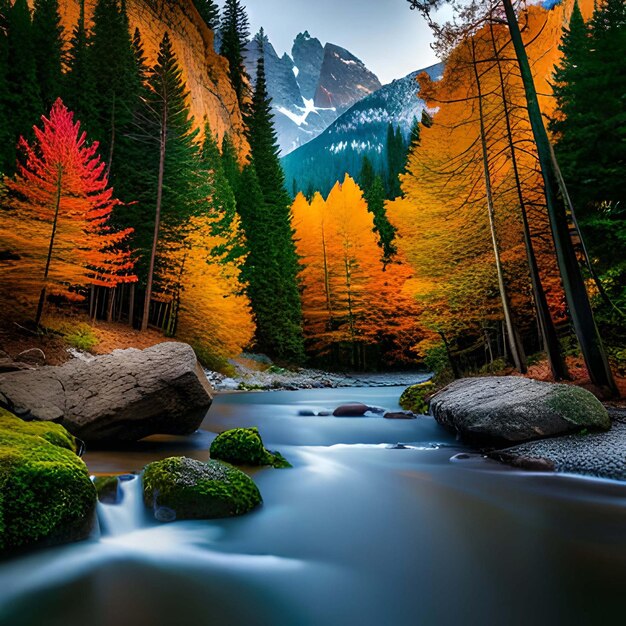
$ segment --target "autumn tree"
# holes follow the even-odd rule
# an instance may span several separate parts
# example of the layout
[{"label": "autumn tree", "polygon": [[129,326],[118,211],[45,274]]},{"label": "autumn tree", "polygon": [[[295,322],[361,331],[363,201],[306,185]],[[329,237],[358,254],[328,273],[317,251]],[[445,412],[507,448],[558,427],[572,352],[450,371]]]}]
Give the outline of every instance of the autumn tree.
[{"label": "autumn tree", "polygon": [[[595,321],[589,298],[570,234],[568,219],[567,193],[559,171],[543,120],[532,70],[515,8],[512,0],[472,0],[456,4],[453,21],[445,25],[438,24],[431,19],[440,46],[452,46],[466,36],[470,36],[482,25],[496,17],[507,25],[524,90],[526,108],[543,181],[546,207],[549,218],[562,281],[574,328],[592,381],[613,396],[617,391],[602,342]],[[409,0],[412,8],[419,8],[429,19],[433,9],[445,4],[445,0]]]},{"label": "autumn tree", "polygon": [[34,322],[40,323],[48,294],[61,295],[74,300],[84,298],[81,289],[89,285],[112,287],[121,282],[134,281],[131,257],[124,243],[131,231],[113,231],[108,224],[112,209],[117,202],[105,174],[105,165],[97,155],[98,143],[87,144],[86,135],[59,98],[54,104],[48,118],[42,117],[43,128],[34,127],[35,140],[32,145],[22,138],[19,146],[25,156],[14,179],[6,179],[11,211],[2,214],[2,231],[3,247],[18,254],[22,258],[18,266],[3,274],[3,286],[14,284],[25,293],[39,295]]}]

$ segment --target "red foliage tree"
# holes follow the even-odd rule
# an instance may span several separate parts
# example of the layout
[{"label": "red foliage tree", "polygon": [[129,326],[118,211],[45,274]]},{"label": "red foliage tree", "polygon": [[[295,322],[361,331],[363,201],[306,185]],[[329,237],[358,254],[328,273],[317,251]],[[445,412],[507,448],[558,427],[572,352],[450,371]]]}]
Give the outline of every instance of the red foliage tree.
[{"label": "red foliage tree", "polygon": [[5,247],[19,254],[22,260],[11,280],[20,280],[20,268],[32,278],[22,277],[21,287],[28,285],[40,293],[35,322],[40,322],[47,293],[52,293],[76,300],[84,299],[79,289],[89,285],[113,288],[122,282],[135,282],[132,257],[124,241],[133,229],[116,231],[108,224],[112,209],[119,203],[114,197],[105,172],[105,164],[97,154],[98,143],[87,144],[86,133],[80,131],[80,122],[76,121],[59,98],[54,104],[48,118],[42,116],[43,128],[34,127],[35,139],[31,146],[23,137],[18,144],[24,155],[14,179],[6,181],[11,211],[5,213],[0,224],[0,238]]}]

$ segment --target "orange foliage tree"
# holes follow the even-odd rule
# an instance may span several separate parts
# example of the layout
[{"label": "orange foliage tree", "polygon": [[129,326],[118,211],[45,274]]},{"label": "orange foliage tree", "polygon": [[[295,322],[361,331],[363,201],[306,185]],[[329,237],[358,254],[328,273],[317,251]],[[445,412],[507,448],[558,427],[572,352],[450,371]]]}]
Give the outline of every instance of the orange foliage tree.
[{"label": "orange foliage tree", "polygon": [[303,287],[303,311],[308,351],[317,356],[322,356],[357,367],[372,365],[374,359],[389,362],[405,361],[415,340],[418,311],[415,301],[405,288],[411,273],[407,265],[397,262],[384,266],[379,258],[372,214],[368,210],[367,205],[359,186],[347,175],[342,183],[337,183],[325,201],[320,194],[315,194],[310,204],[302,194],[297,195],[292,208],[296,233],[297,249],[303,268],[301,275]]},{"label": "orange foliage tree", "polygon": [[8,197],[7,205],[0,215],[0,244],[11,260],[0,265],[1,281],[5,290],[14,287],[30,301],[39,295],[35,322],[40,323],[47,295],[63,296],[71,300],[84,300],[83,288],[90,285],[112,288],[123,282],[134,282],[133,261],[124,241],[133,230],[114,231],[108,224],[112,209],[118,204],[108,183],[104,164],[97,155],[98,143],[88,144],[86,134],[80,131],[80,122],[74,120],[72,114],[58,98],[48,117],[42,117],[42,128],[34,127],[35,140],[32,145],[21,137],[19,144],[24,156],[14,179],[5,180]]}]

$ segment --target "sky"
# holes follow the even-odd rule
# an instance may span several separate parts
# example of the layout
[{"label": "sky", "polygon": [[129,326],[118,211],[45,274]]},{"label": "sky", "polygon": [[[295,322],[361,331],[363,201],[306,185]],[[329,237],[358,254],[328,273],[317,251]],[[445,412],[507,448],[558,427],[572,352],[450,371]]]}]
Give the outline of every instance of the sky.
[{"label": "sky", "polygon": [[242,0],[247,9],[253,35],[262,26],[279,55],[291,51],[293,40],[298,33],[308,30],[312,37],[316,37],[324,44],[328,42],[344,47],[364,62],[369,69],[375,73],[383,84],[438,62],[430,46],[432,37],[426,22],[416,11],[411,11],[407,0]]}]

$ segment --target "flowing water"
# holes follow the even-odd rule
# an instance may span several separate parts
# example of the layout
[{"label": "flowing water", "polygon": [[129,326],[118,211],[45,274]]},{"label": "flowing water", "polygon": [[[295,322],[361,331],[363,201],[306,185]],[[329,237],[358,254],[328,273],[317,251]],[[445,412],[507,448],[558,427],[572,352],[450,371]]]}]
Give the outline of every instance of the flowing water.
[{"label": "flowing water", "polygon": [[295,467],[289,470],[260,469],[253,474],[264,498],[264,505],[248,515],[235,519],[158,524],[147,519],[141,507],[141,480],[123,481],[121,505],[99,505],[100,535],[90,541],[40,552],[0,564],[0,625],[7,626],[361,626],[569,624],[623,623],[626,601],[626,484],[611,481],[515,471],[472,455],[428,418],[406,421],[386,420],[379,416],[359,418],[308,417],[301,413],[330,409],[347,400],[397,409],[398,387],[222,395],[218,397],[198,433],[188,438],[154,438],[126,450],[89,452],[85,459],[93,472],[129,472],[154,459],[181,454],[204,460],[215,433],[234,426],[258,426],[268,447],[280,450]]}]

